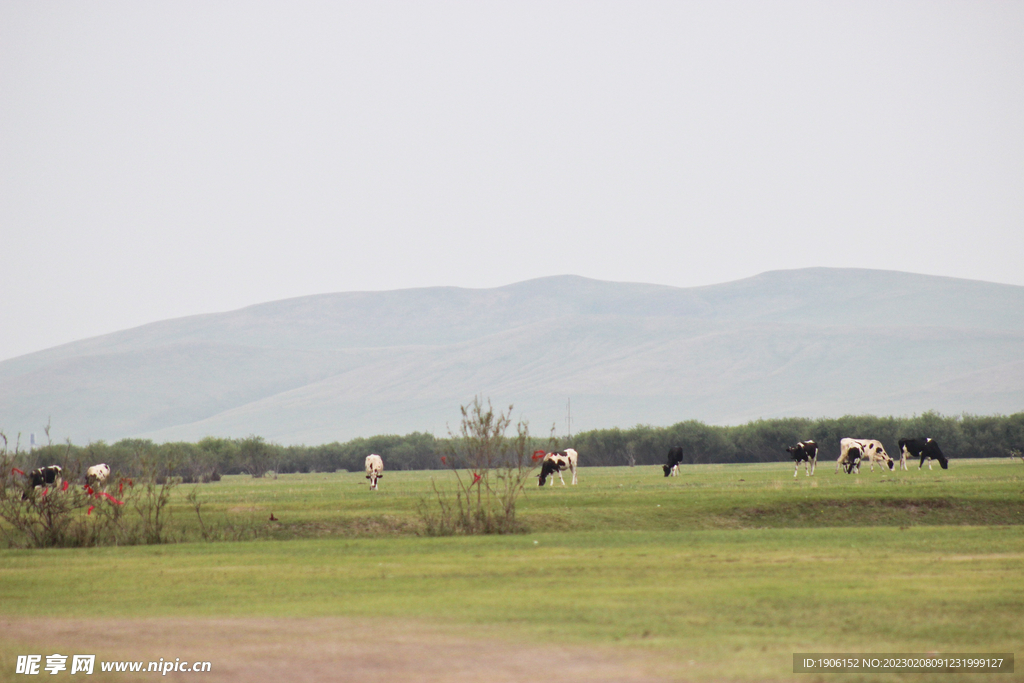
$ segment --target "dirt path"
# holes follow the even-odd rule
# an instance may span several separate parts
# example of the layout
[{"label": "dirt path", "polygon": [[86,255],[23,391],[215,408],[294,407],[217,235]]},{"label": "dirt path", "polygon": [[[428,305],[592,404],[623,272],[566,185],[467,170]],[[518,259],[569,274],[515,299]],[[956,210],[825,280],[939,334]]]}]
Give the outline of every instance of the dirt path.
[{"label": "dirt path", "polygon": [[[0,617],[0,637],[5,655],[32,654],[47,654],[97,654],[96,672],[89,680],[153,680],[157,673],[99,675],[99,661],[154,661],[158,660],[211,661],[211,673],[169,673],[161,680],[244,681],[350,681],[362,683],[486,683],[537,682],[651,683],[679,679],[667,673],[672,665],[665,658],[611,648],[566,647],[555,642],[546,647],[505,641],[492,630],[483,635],[451,634],[414,623],[381,619],[310,618],[306,619],[213,619],[177,618],[132,620],[11,618]],[[12,667],[0,674],[0,680],[11,680]]]}]

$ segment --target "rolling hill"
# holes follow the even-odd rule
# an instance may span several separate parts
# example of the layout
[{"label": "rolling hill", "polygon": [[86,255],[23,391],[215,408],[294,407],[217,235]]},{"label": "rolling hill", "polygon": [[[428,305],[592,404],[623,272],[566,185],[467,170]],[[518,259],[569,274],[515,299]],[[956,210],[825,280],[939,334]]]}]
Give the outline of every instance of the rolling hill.
[{"label": "rolling hill", "polygon": [[7,434],[39,432],[50,419],[53,437],[81,442],[140,436],[162,441],[259,434],[277,442],[313,444],[376,434],[427,431],[442,435],[459,417],[458,406],[480,394],[530,420],[534,433],[546,433],[553,423],[565,432],[566,400],[571,397],[573,430],[697,419],[713,423],[736,423],[759,418],[865,413],[906,415],[931,410],[947,413],[1008,413],[1024,410],[1024,287],[895,272],[851,269],[807,269],[770,272],[736,282],[693,288],[596,281],[574,276],[549,277],[491,289],[434,288],[316,295],[256,305],[234,311],[164,321],[80,341],[0,362],[0,426]]}]

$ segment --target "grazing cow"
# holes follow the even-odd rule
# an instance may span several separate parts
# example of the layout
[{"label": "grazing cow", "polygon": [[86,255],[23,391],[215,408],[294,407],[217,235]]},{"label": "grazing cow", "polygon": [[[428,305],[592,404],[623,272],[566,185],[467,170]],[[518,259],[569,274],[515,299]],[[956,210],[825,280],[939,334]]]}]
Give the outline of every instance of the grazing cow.
[{"label": "grazing cow", "polygon": [[101,463],[88,468],[86,475],[86,485],[98,490],[105,489],[105,487],[110,475],[110,468],[107,464]]},{"label": "grazing cow", "polygon": [[860,448],[854,445],[849,447],[846,452],[846,458],[842,462],[841,466],[845,473],[849,474],[856,470],[859,474],[859,468],[862,458],[862,452]]},{"label": "grazing cow", "polygon": [[551,483],[553,486],[553,475],[557,473],[564,487],[565,483],[561,473],[568,468],[572,474],[572,484],[577,485],[577,470],[578,454],[573,448],[568,448],[563,451],[553,452],[547,453],[544,457],[541,466],[541,471],[539,475],[539,485],[543,486],[547,478],[551,475]]},{"label": "grazing cow", "polygon": [[840,455],[837,461],[836,472],[837,474],[841,465],[847,473],[859,473],[861,461],[866,459],[869,463],[873,472],[875,462],[887,467],[890,471],[895,469],[895,462],[886,452],[881,442],[874,440],[843,438],[840,443]]},{"label": "grazing cow", "polygon": [[919,469],[921,469],[927,458],[930,471],[932,467],[931,459],[938,461],[942,469],[948,469],[948,460],[941,451],[936,441],[930,437],[922,439],[900,439],[898,443],[900,450],[900,466],[902,470],[908,469],[907,462],[907,457],[920,458]]},{"label": "grazing cow", "polygon": [[59,486],[62,479],[62,468],[56,465],[37,468],[29,473],[29,483],[33,488],[47,486]]},{"label": "grazing cow", "polygon": [[817,450],[817,444],[812,440],[798,442],[795,446],[787,447],[786,451],[790,453],[795,462],[794,478],[797,476],[800,462],[804,462],[808,476],[812,475],[816,466]]},{"label": "grazing cow", "polygon": [[57,465],[39,467],[29,472],[28,477],[28,486],[22,498],[27,498],[28,494],[28,490],[44,487],[51,487],[58,488],[62,480],[62,468]]},{"label": "grazing cow", "polygon": [[679,446],[675,446],[670,449],[668,453],[667,463],[663,467],[664,473],[666,477],[671,476],[678,476],[679,466],[683,459],[683,449]]},{"label": "grazing cow", "polygon": [[370,479],[371,485],[370,490],[378,490],[377,482],[383,475],[383,462],[381,456],[374,454],[369,454],[365,460],[366,479]]}]

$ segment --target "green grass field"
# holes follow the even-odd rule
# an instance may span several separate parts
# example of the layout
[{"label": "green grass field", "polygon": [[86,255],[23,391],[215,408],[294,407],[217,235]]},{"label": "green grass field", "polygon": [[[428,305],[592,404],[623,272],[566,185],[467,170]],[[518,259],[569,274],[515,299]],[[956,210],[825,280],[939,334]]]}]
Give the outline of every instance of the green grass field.
[{"label": "green grass field", "polygon": [[[242,542],[186,542],[160,546],[0,551],[0,614],[9,617],[382,617],[474,629],[536,643],[551,642],[646,650],[682,680],[918,680],[923,674],[860,676],[791,673],[793,652],[1020,652],[1024,639],[1024,466],[1003,461],[954,461],[950,470],[835,475],[827,462],[809,479],[786,464],[688,466],[678,478],[664,479],[659,468],[581,468],[578,487],[530,487],[518,510],[531,532],[512,536],[432,538],[418,536],[417,504],[446,472],[388,472],[374,493],[358,473],[283,475],[275,480],[232,477],[198,488],[205,522],[257,530],[262,539]],[[173,514],[191,538],[198,526],[183,497],[190,487],[181,487]],[[9,633],[0,646],[0,681],[24,644]],[[1021,680],[1020,674],[970,674],[962,680]]]}]

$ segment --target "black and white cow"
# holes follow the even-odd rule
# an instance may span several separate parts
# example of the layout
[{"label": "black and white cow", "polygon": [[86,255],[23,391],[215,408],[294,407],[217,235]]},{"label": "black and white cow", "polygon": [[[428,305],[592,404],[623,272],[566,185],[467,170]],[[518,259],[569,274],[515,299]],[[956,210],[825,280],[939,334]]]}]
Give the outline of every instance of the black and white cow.
[{"label": "black and white cow", "polygon": [[51,465],[38,468],[30,471],[27,476],[28,484],[23,498],[28,498],[28,491],[36,488],[51,487],[58,488],[62,481],[62,468],[57,465]]},{"label": "black and white cow", "polygon": [[678,476],[679,468],[680,463],[683,461],[683,449],[679,446],[671,447],[668,453],[667,462],[663,467],[664,473],[666,477],[671,476]]},{"label": "black and white cow", "polygon": [[919,469],[921,469],[927,458],[930,471],[932,467],[931,459],[938,461],[942,469],[948,469],[948,460],[941,451],[936,441],[930,437],[922,439],[900,439],[898,443],[900,450],[900,466],[902,470],[908,469],[907,462],[908,457],[915,458],[920,458]]},{"label": "black and white cow", "polygon": [[377,490],[378,487],[377,482],[383,475],[383,462],[381,456],[374,454],[369,454],[365,460],[366,479],[370,479],[370,490]]},{"label": "black and white cow", "polygon": [[852,445],[846,451],[846,458],[841,457],[837,463],[837,467],[841,466],[845,473],[849,474],[856,470],[859,474],[859,468],[862,458],[862,451],[857,445]]},{"label": "black and white cow", "polygon": [[30,486],[34,488],[46,486],[59,486],[62,480],[62,468],[57,465],[52,465],[38,468],[31,471],[28,476]]},{"label": "black and white cow", "polygon": [[106,463],[102,463],[88,467],[86,475],[86,485],[98,490],[104,489],[109,478],[110,474],[110,468]]},{"label": "black and white cow", "polygon": [[813,475],[816,465],[818,445],[812,440],[798,442],[795,446],[787,447],[786,451],[790,453],[795,462],[794,478],[797,476],[800,462],[804,462],[808,476]]},{"label": "black and white cow", "polygon": [[895,462],[886,452],[880,441],[874,440],[843,438],[840,443],[840,455],[837,461],[836,472],[837,474],[841,465],[847,473],[859,473],[861,461],[866,459],[869,463],[873,472],[875,462],[886,467],[891,471],[895,469]]},{"label": "black and white cow", "polygon": [[565,483],[561,473],[568,468],[572,474],[572,484],[577,485],[577,470],[578,454],[573,448],[568,448],[563,451],[553,452],[548,452],[544,457],[541,464],[541,471],[539,475],[539,485],[543,486],[548,477],[551,476],[551,483],[553,486],[553,475],[557,473],[564,487]]}]

